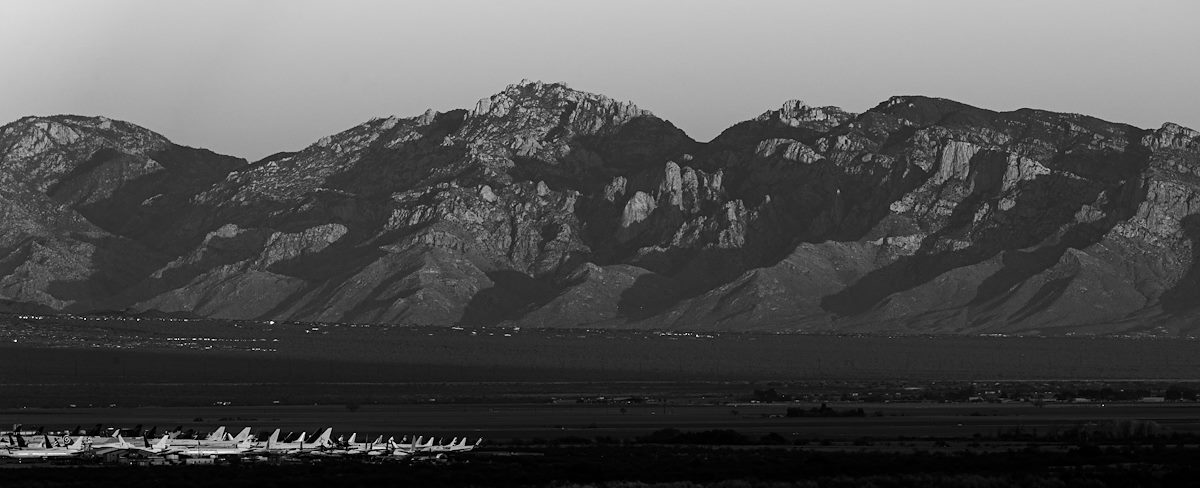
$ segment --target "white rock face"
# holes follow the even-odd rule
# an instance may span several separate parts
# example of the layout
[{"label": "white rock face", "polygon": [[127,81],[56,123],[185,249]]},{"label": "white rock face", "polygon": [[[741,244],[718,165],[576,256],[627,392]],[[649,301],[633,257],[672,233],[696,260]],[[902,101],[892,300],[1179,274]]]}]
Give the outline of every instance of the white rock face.
[{"label": "white rock face", "polygon": [[698,208],[700,200],[704,197],[702,196],[698,173],[690,167],[685,167],[682,174],[681,189],[681,208],[686,211],[693,212]]},{"label": "white rock face", "polygon": [[766,158],[774,156],[780,146],[785,146],[795,141],[791,139],[774,138],[761,141],[755,149],[755,154],[760,157]]},{"label": "white rock face", "polygon": [[381,120],[382,121],[379,126],[379,130],[389,130],[395,127],[399,123],[400,119],[394,116],[391,116]]},{"label": "white rock face", "polygon": [[723,248],[739,248],[745,246],[745,237],[746,231],[745,224],[748,220],[747,216],[748,212],[742,200],[735,200],[727,202],[724,206],[724,213],[722,216],[725,224],[719,233],[718,242],[718,247]]},{"label": "white rock face", "polygon": [[620,102],[601,95],[575,91],[560,83],[551,84],[524,81],[507,87],[503,92],[478,101],[474,109],[469,112],[463,130],[454,135],[454,140],[479,145],[498,144],[512,149],[520,156],[533,156],[560,157],[571,151],[564,141],[576,135],[597,134],[613,130],[634,118],[653,114],[627,102]]},{"label": "white rock face", "polygon": [[327,224],[307,229],[298,233],[275,233],[271,236],[257,261],[253,264],[255,268],[265,269],[275,263],[296,258],[303,254],[308,254],[320,252],[333,243],[339,240],[347,233],[348,229],[340,224]]},{"label": "white rock face", "polygon": [[1006,171],[1003,178],[1002,191],[1006,193],[1014,189],[1020,182],[1033,180],[1041,175],[1051,174],[1051,170],[1038,162],[1027,158],[1021,157],[1014,154],[1010,154]]},{"label": "white rock face", "polygon": [[489,185],[483,185],[480,190],[480,196],[485,202],[493,203],[497,201],[497,197]]},{"label": "white rock face", "polygon": [[664,171],[664,178],[660,185],[658,190],[659,198],[659,206],[671,206],[677,208],[682,208],[682,184],[681,169],[674,161],[666,163]]},{"label": "white rock face", "polygon": [[803,143],[796,142],[788,145],[784,153],[784,158],[788,160],[795,161],[806,164],[812,164],[823,158],[811,148]]},{"label": "white rock face", "polygon": [[1172,123],[1165,123],[1160,129],[1151,134],[1145,136],[1142,140],[1142,144],[1153,149],[1163,150],[1163,149],[1186,150],[1200,150],[1200,132]]},{"label": "white rock face", "polygon": [[953,179],[958,180],[965,180],[970,172],[970,161],[981,148],[973,144],[962,141],[950,141],[943,147],[939,163],[938,172],[933,179],[935,184],[941,184]]},{"label": "white rock face", "polygon": [[420,126],[427,126],[433,123],[436,117],[439,113],[431,109],[427,109],[421,116],[416,119],[416,123]]},{"label": "white rock face", "polygon": [[1174,182],[1158,180],[1152,180],[1147,191],[1146,199],[1138,208],[1133,221],[1139,222],[1146,228],[1153,231],[1161,237],[1182,235],[1180,224],[1181,220],[1186,216],[1200,212],[1200,195],[1188,186]]},{"label": "white rock face", "polygon": [[813,107],[800,100],[791,100],[784,103],[780,109],[762,114],[755,120],[764,121],[774,119],[793,127],[819,127],[825,129],[837,125],[850,118],[849,114],[835,107]]},{"label": "white rock face", "polygon": [[765,158],[776,156],[782,148],[782,157],[787,160],[800,162],[806,164],[810,164],[820,160],[821,156],[815,152],[812,148],[800,142],[791,139],[777,138],[762,140],[755,150],[757,156]]},{"label": "white rock face", "polygon": [[637,191],[624,207],[620,224],[622,228],[628,228],[632,225],[644,221],[657,207],[653,197],[641,191]]},{"label": "white rock face", "polygon": [[622,176],[617,176],[604,188],[604,199],[610,202],[614,202],[618,199],[624,197],[626,191],[627,179]]},{"label": "white rock face", "polygon": [[240,230],[237,224],[229,223],[222,226],[216,230],[208,233],[204,241],[206,244],[214,238],[222,238],[226,239],[234,237],[239,234]]}]

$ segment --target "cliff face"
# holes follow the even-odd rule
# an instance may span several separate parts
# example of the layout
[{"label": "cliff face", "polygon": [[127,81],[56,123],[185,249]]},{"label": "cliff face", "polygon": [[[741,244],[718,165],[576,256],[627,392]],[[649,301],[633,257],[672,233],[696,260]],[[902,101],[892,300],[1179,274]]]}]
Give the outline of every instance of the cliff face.
[{"label": "cliff face", "polygon": [[1200,237],[1200,133],[1172,124],[1150,131],[1076,115],[1027,110],[997,113],[939,99],[897,96],[860,115],[794,101],[730,128],[709,143],[697,143],[668,122],[627,103],[553,84],[521,82],[465,110],[372,120],[292,153],[281,153],[254,163],[172,144],[161,136],[124,122],[69,116],[26,118],[0,128],[0,299],[9,310],[159,312],[225,318],[424,324],[512,324],[543,327],[641,327],[690,329],[950,333],[1117,333],[1190,334],[1200,290],[1193,240]]}]

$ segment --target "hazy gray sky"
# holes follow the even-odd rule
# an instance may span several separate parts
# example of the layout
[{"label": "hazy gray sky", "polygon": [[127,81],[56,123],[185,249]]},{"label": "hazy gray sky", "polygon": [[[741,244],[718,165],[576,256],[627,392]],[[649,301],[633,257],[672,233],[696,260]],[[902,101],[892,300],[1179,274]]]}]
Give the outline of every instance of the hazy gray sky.
[{"label": "hazy gray sky", "polygon": [[1192,1],[745,1],[336,1],[0,0],[0,124],[25,116],[65,113],[109,116],[143,125],[181,143],[254,159],[277,151],[300,149],[319,138],[374,117],[463,108],[524,78],[566,82],[571,87],[632,101],[683,128],[696,139],[707,140],[726,127],[794,98],[859,112],[899,93],[938,96],[997,110],[1031,107],[1088,114],[1150,128],[1169,120],[1200,129],[1200,2]]}]

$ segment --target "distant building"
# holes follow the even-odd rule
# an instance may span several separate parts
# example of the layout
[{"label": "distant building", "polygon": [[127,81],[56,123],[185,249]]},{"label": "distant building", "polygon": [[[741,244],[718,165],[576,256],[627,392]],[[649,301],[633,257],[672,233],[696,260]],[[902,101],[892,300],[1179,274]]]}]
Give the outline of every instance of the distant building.
[{"label": "distant building", "polygon": [[146,466],[165,465],[167,460],[163,456],[136,449],[131,449],[112,447],[106,447],[92,451],[92,455],[103,463],[108,464],[136,466]]},{"label": "distant building", "polygon": [[92,455],[101,461],[107,464],[115,464],[119,458],[119,453],[127,449],[112,447],[93,449]]}]

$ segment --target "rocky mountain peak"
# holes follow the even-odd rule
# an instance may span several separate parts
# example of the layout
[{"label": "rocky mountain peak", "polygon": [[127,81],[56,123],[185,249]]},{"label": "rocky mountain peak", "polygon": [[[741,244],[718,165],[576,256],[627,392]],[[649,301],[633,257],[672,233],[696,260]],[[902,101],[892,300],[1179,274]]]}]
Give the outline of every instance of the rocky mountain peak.
[{"label": "rocky mountain peak", "polygon": [[105,144],[131,152],[148,152],[159,149],[170,143],[166,138],[145,128],[126,122],[113,120],[105,117],[92,117],[72,115],[25,117],[0,128],[0,147],[4,148],[3,155],[9,158],[27,157],[54,149],[65,150],[78,143],[89,145]]},{"label": "rocky mountain peak", "polygon": [[1200,132],[1177,124],[1168,122],[1159,129],[1144,137],[1142,143],[1148,147],[1159,150],[1200,151]]},{"label": "rocky mountain peak", "polygon": [[501,92],[488,98],[480,99],[468,115],[469,119],[484,117],[493,119],[501,119],[517,114],[539,109],[560,112],[567,109],[577,109],[584,113],[611,116],[610,123],[617,124],[636,116],[654,116],[651,112],[640,109],[631,102],[618,101],[603,95],[571,89],[564,83],[545,83],[541,81],[522,80],[521,82],[509,85]]},{"label": "rocky mountain peak", "polygon": [[868,112],[876,114],[883,114],[897,118],[905,125],[924,127],[947,121],[952,117],[956,120],[968,120],[974,124],[980,124],[986,128],[987,121],[994,118],[997,112],[976,107],[949,99],[915,95],[894,96],[873,108]]},{"label": "rocky mountain peak", "polygon": [[171,144],[165,137],[136,125],[103,117],[89,117],[73,115],[58,115],[39,117],[26,117],[0,128],[0,164],[7,170],[0,173],[0,181],[11,184],[18,180],[46,193],[63,178],[79,170],[85,170],[96,165],[99,160],[122,154],[144,159],[151,154],[168,148]]},{"label": "rocky mountain peak", "polygon": [[641,109],[629,102],[621,102],[602,95],[575,90],[562,83],[547,83],[524,80],[491,97],[479,100],[467,116],[463,129],[454,136],[455,140],[474,143],[491,143],[511,148],[519,155],[527,156],[541,151],[543,146],[555,146],[557,141],[579,136],[610,134],[636,117],[654,117],[651,112]]},{"label": "rocky mountain peak", "polygon": [[759,121],[765,121],[776,120],[786,125],[793,127],[805,128],[822,131],[827,131],[839,125],[852,118],[853,114],[847,112],[838,107],[831,106],[819,107],[810,106],[800,100],[789,100],[778,109],[766,112],[755,119]]}]

